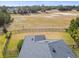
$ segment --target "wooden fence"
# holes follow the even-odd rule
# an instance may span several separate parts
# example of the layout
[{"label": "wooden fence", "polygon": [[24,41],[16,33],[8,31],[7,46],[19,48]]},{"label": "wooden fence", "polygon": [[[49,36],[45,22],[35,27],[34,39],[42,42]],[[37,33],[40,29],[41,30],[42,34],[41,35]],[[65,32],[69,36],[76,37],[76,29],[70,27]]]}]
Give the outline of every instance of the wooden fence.
[{"label": "wooden fence", "polygon": [[[13,30],[9,30],[9,32],[14,32],[16,34],[29,32],[65,32],[67,28],[23,28],[25,29]],[[2,32],[0,30],[0,35],[2,35]]]},{"label": "wooden fence", "polygon": [[66,30],[66,28],[26,28],[28,29],[23,29],[10,31],[11,32],[15,32],[15,34],[21,33],[32,32],[65,32]]}]

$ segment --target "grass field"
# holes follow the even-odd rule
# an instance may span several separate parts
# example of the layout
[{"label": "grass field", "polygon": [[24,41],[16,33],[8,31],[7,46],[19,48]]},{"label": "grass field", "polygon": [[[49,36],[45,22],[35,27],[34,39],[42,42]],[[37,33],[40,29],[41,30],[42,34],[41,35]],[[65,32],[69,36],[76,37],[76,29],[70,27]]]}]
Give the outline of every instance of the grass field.
[{"label": "grass field", "polygon": [[56,11],[58,12],[54,12],[44,13],[38,14],[24,15],[20,15],[16,14],[18,15],[12,14],[11,13],[11,17],[14,18],[14,21],[8,29],[11,30],[16,30],[26,28],[30,28],[34,27],[32,28],[45,27],[68,27],[70,23],[70,21],[74,18],[78,17],[79,15],[78,16],[79,12],[73,11],[75,12],[62,12]]}]

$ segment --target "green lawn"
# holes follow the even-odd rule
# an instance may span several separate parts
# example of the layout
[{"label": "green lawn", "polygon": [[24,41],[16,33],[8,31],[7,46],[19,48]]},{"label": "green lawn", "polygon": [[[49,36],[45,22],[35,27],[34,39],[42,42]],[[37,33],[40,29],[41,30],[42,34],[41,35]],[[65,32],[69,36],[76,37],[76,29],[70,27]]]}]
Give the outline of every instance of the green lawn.
[{"label": "green lawn", "polygon": [[71,45],[75,45],[76,44],[73,39],[70,35],[69,33],[65,32],[63,34],[63,38],[66,44]]},{"label": "green lawn", "polygon": [[79,48],[76,48],[72,49],[74,52],[77,58],[79,58]]},{"label": "green lawn", "polygon": [[6,57],[10,58],[8,57],[17,57],[18,56],[17,47],[18,44],[20,40],[19,39],[15,39],[11,38],[9,43],[8,46],[7,50],[9,51],[6,56]]},{"label": "green lawn", "polygon": [[[19,41],[20,40],[13,39],[11,38],[9,43],[8,46],[7,51],[8,49],[9,53],[8,51],[6,57],[16,57],[18,55],[17,52],[17,45]],[[0,35],[0,58],[4,57],[2,52],[6,42],[6,38],[5,35]]]},{"label": "green lawn", "polygon": [[1,35],[0,38],[0,57],[3,57],[2,52],[6,41],[5,36],[6,35]]}]

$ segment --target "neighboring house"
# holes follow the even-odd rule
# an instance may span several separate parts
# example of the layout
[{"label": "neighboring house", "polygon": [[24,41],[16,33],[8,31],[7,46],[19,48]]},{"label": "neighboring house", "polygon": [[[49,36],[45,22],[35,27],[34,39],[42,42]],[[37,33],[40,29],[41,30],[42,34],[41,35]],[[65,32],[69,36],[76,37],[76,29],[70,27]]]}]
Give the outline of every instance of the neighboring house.
[{"label": "neighboring house", "polygon": [[44,35],[37,35],[33,36],[29,36],[25,37],[25,39],[22,47],[19,55],[19,58],[66,58],[71,57],[69,58],[74,58],[75,56],[70,48],[65,44],[63,40],[55,40],[51,41],[47,40],[46,39]]},{"label": "neighboring house", "polygon": [[18,12],[18,8],[14,7],[8,7],[7,12],[12,13],[14,13],[14,11]]}]

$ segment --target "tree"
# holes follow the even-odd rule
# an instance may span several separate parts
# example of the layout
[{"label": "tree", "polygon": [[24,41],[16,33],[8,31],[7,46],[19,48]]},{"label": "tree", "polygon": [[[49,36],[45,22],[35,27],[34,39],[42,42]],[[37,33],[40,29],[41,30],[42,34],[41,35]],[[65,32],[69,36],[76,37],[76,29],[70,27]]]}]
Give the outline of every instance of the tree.
[{"label": "tree", "polygon": [[73,19],[70,24],[70,26],[68,30],[68,31],[70,34],[72,38],[73,38],[79,48],[79,34],[78,36],[79,32],[78,34],[79,30],[78,32],[79,27],[78,29],[79,25],[79,18],[78,16],[75,20]]},{"label": "tree", "polygon": [[6,12],[4,12],[3,8],[0,12],[0,27],[4,25],[5,24],[6,24],[10,23],[11,19],[10,14],[5,11]]},{"label": "tree", "polygon": [[7,12],[7,9],[4,5],[0,11],[0,27],[3,27],[3,31],[2,29],[3,33],[7,33],[8,31],[6,27],[6,25],[10,23],[12,21],[11,18],[10,14]]},{"label": "tree", "polygon": [[71,6],[66,6],[60,5],[59,7],[58,5],[58,10],[61,11],[70,11],[74,8]]},{"label": "tree", "polygon": [[2,6],[1,8],[2,10],[1,11],[5,13],[9,13],[7,11],[7,7],[6,6]]},{"label": "tree", "polygon": [[76,18],[76,23],[78,26],[79,28],[79,17]]},{"label": "tree", "polygon": [[41,8],[41,12],[46,12],[46,9],[44,5],[42,5]]}]

